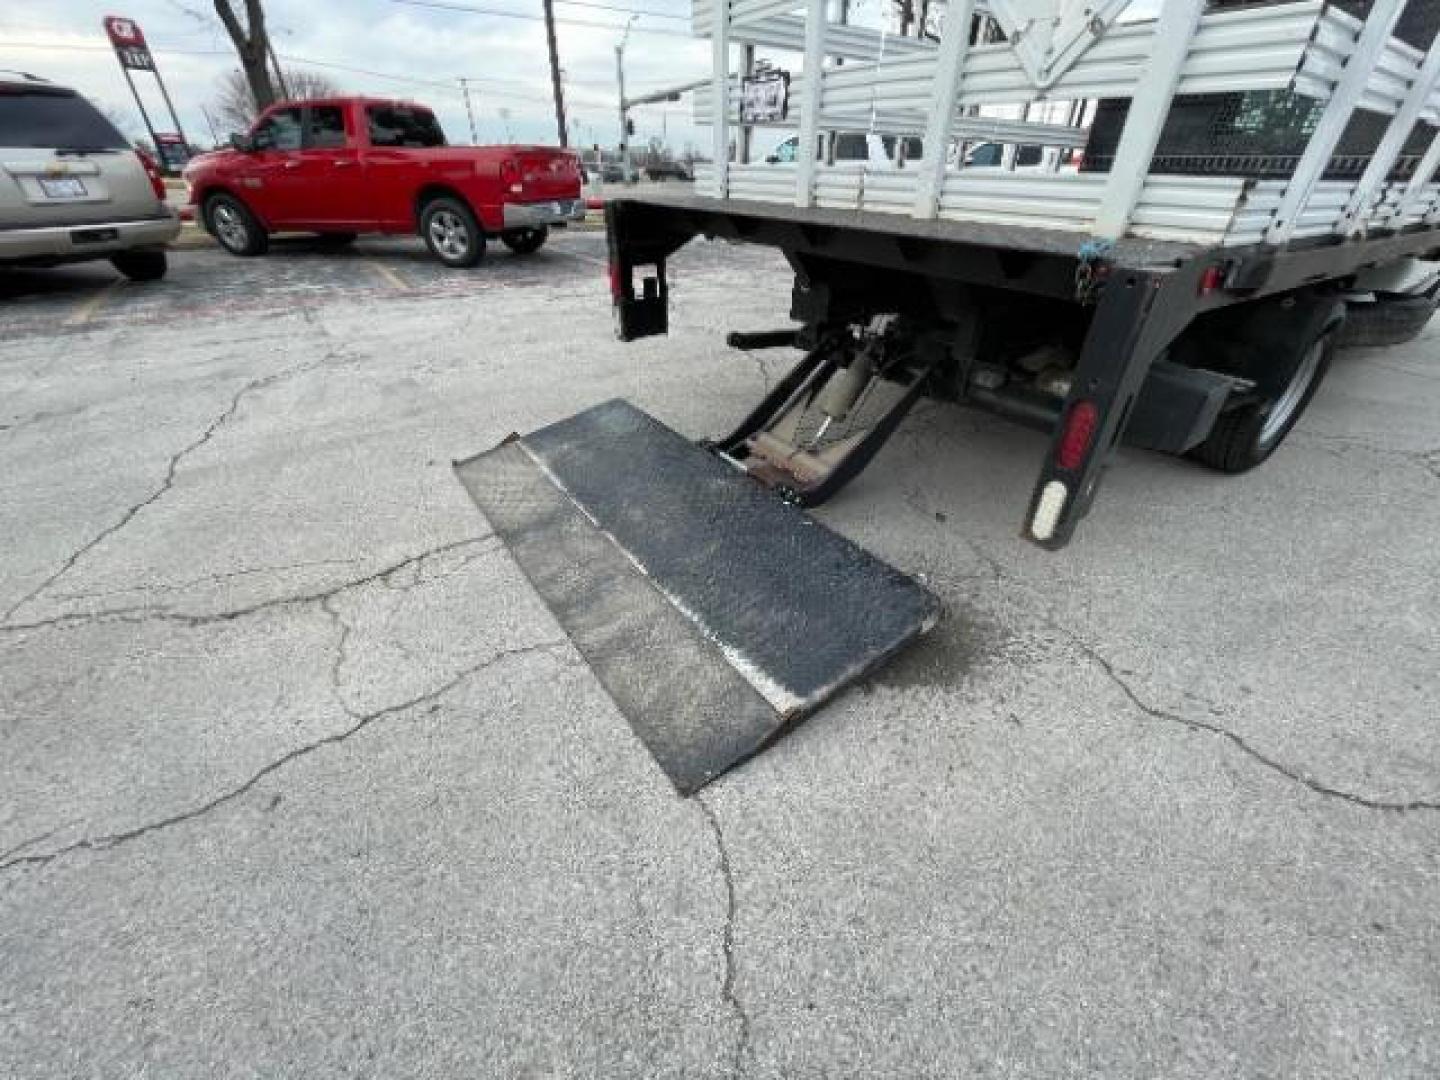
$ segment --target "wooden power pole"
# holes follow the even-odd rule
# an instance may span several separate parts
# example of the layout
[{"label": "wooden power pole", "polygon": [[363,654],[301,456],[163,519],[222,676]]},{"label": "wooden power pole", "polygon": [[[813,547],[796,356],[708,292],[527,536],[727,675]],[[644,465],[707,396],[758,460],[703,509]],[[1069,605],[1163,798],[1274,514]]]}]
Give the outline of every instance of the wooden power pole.
[{"label": "wooden power pole", "polygon": [[553,0],[543,0],[545,22],[549,54],[549,58],[559,143],[562,148],[568,146],[567,129],[565,114],[553,8]]}]

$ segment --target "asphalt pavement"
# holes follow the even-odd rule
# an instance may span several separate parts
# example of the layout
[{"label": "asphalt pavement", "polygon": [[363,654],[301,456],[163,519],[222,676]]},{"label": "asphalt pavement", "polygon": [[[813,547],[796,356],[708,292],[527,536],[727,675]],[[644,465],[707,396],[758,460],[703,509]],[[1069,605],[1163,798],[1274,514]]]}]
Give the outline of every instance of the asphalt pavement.
[{"label": "asphalt pavement", "polygon": [[1343,354],[1292,440],[1261,470],[1231,478],[1153,454],[1122,452],[1074,545],[1052,555],[1018,539],[1044,439],[982,413],[926,402],[856,484],[815,516],[937,591],[946,616],[930,637],[766,752],[689,800],[677,796],[452,475],[451,461],[618,395],[694,437],[726,430],[780,374],[788,354],[727,351],[725,331],[784,326],[790,275],[775,253],[700,242],[674,260],[672,334],[624,346],[612,334],[601,233],[564,234],[530,259],[495,248],[475,271],[445,271],[411,241],[363,242],[341,255],[286,241],[261,260],[182,250],[161,284],[124,283],[103,264],[0,276],[0,1076],[101,1077],[1435,1077],[1440,1067],[1440,323],[1409,347]]}]

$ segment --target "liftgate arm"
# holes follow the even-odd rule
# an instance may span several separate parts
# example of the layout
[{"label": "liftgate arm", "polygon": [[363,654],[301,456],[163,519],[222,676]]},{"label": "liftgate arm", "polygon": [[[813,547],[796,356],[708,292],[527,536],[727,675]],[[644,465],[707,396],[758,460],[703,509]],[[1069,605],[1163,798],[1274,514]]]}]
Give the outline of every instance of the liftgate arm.
[{"label": "liftgate arm", "polygon": [[1202,266],[1192,260],[1174,268],[1144,270],[1109,267],[1091,326],[1084,342],[1075,375],[1033,493],[1022,535],[1047,549],[1057,550],[1069,542],[1079,521],[1088,510],[1108,462],[1125,431],[1134,403],[1153,363],[1194,316]]}]

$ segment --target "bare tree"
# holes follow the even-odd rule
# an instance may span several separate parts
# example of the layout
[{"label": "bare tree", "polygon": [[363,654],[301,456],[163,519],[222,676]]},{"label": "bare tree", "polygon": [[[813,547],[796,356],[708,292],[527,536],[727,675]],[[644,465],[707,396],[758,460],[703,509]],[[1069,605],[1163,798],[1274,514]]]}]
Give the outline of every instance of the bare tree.
[{"label": "bare tree", "polygon": [[235,46],[252,99],[260,109],[268,107],[276,98],[271,72],[268,66],[269,43],[261,0],[243,0],[244,22],[237,13],[236,6],[241,0],[214,0],[215,10]]},{"label": "bare tree", "polygon": [[[244,73],[239,70],[232,70],[220,79],[217,94],[212,104],[212,112],[224,131],[240,131],[249,127],[260,111]],[[342,90],[327,76],[303,69],[285,69],[284,79],[291,92],[291,100],[305,100],[338,96]]]}]

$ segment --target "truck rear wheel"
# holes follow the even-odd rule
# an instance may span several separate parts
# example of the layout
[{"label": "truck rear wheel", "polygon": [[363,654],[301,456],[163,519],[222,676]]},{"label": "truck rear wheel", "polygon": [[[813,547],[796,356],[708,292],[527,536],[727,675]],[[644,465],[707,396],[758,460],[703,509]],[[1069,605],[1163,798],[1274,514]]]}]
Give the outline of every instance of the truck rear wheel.
[{"label": "truck rear wheel", "polygon": [[479,262],[485,251],[485,237],[471,209],[461,201],[450,197],[438,197],[426,204],[421,214],[421,233],[429,250],[444,265],[455,268],[471,267]]},{"label": "truck rear wheel", "polygon": [[538,250],[545,242],[548,237],[548,227],[544,226],[509,230],[500,234],[501,241],[513,252],[520,255],[530,254]]},{"label": "truck rear wheel", "polygon": [[1338,334],[1338,344],[1343,347],[1358,346],[1383,346],[1406,343],[1419,336],[1440,304],[1440,292],[1428,295],[1408,296],[1393,295],[1385,296],[1377,294],[1373,301],[1347,304],[1347,317]]},{"label": "truck rear wheel", "polygon": [[1288,378],[1278,387],[1223,413],[1206,439],[1190,453],[1193,457],[1211,468],[1231,474],[1246,471],[1262,463],[1280,446],[1308,406],[1328,370],[1336,344],[1335,324],[1331,324],[1292,354]]},{"label": "truck rear wheel", "polygon": [[204,205],[204,220],[208,230],[224,248],[232,254],[240,256],[251,256],[263,254],[268,248],[268,236],[251,211],[239,199],[227,194],[217,194],[208,198]]}]

